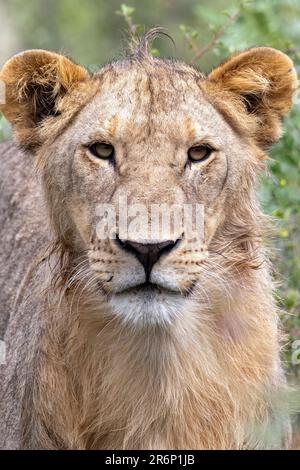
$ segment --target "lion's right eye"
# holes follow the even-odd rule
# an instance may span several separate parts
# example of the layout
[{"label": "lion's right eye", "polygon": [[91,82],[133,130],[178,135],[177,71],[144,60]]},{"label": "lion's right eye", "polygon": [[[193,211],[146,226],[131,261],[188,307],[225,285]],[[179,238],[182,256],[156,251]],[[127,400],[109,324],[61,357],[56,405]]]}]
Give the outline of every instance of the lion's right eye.
[{"label": "lion's right eye", "polygon": [[95,157],[103,159],[109,159],[113,157],[114,153],[114,148],[111,144],[103,143],[95,143],[89,147],[89,150]]}]

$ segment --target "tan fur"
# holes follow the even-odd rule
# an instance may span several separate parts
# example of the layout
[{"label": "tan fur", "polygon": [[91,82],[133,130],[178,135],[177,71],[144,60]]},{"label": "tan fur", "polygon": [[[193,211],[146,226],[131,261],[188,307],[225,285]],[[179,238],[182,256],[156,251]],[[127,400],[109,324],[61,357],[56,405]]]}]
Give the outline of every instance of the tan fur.
[{"label": "tan fur", "polygon": [[[196,70],[180,63],[158,60],[141,51],[144,41],[136,56],[107,66],[92,77],[68,60],[51,53],[31,52],[13,58],[4,68],[0,76],[8,83],[8,102],[2,109],[14,125],[19,144],[36,152],[36,166],[42,177],[54,238],[50,252],[40,266],[44,272],[47,316],[34,378],[27,383],[22,420],[22,448],[67,449],[218,449],[280,447],[286,439],[288,425],[282,400],[285,384],[279,361],[279,331],[267,253],[263,246],[267,223],[255,196],[256,175],[264,166],[264,148],[279,137],[279,121],[289,110],[296,82],[291,62],[284,54],[269,48],[259,48],[237,55],[205,77]],[[205,207],[205,242],[183,239],[179,247],[155,264],[154,275],[171,285],[170,292],[161,292],[158,310],[173,303],[176,312],[166,317],[137,310],[137,318],[116,313],[116,305],[127,301],[120,287],[142,272],[136,259],[116,246],[113,240],[98,240],[95,231],[95,207],[98,202],[115,204],[121,191],[125,191],[132,202],[202,202]],[[204,137],[218,147],[215,158],[207,163],[185,168],[187,149]],[[92,159],[83,145],[91,139],[110,141],[116,148],[116,170],[106,161]],[[37,119],[35,112],[41,105],[40,85],[52,88],[51,113]],[[268,428],[275,425],[281,428],[274,442],[268,442]],[[138,291],[129,298],[132,303],[139,302]],[[34,92],[30,92],[33,76],[35,81]]]},{"label": "tan fur", "polygon": [[[255,49],[255,55],[251,49],[233,57],[210,74],[207,84],[210,95],[213,95],[213,100],[216,105],[225,106],[221,109],[226,109],[232,123],[238,128],[242,129],[252,137],[257,143],[265,148],[277,141],[281,135],[281,121],[291,108],[293,96],[297,87],[297,78],[293,63],[285,54],[271,48],[262,47]],[[246,118],[244,111],[246,106],[248,114]]]}]

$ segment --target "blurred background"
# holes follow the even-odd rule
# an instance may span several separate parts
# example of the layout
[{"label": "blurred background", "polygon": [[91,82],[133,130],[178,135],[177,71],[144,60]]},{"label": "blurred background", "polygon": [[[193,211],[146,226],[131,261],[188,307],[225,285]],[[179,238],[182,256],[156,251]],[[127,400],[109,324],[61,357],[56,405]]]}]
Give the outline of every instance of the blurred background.
[{"label": "blurred background", "polygon": [[[28,0],[0,0],[1,35],[0,66],[12,55],[25,49],[40,48],[63,52],[93,71],[106,62],[124,55],[129,31],[135,36],[147,28],[160,25],[166,28],[174,39],[176,48],[168,41],[157,40],[153,46],[155,55],[172,56],[193,63],[203,71],[208,72],[233,52],[253,46],[264,45],[275,47],[289,54],[300,73],[300,0],[255,0],[251,1],[207,0],[128,0],[128,4],[123,4],[118,0]],[[266,212],[275,217],[276,232],[273,243],[274,248],[273,257],[276,268],[274,276],[278,282],[275,294],[281,310],[282,321],[287,334],[285,347],[283,352],[285,368],[291,382],[300,382],[300,151],[300,108],[298,99],[292,112],[285,122],[285,131],[282,140],[272,149],[269,174],[261,178],[260,197]],[[11,133],[10,126],[0,117],[0,139],[10,138]]]}]

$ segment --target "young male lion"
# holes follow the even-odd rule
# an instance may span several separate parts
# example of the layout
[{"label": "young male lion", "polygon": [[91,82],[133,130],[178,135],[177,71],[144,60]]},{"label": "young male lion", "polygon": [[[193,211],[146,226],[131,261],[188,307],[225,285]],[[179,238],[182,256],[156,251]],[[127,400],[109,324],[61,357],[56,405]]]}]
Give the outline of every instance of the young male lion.
[{"label": "young male lion", "polygon": [[[109,64],[93,74],[59,54],[38,50],[27,51],[12,58],[3,67],[0,77],[6,87],[6,103],[0,108],[13,127],[17,144],[1,144],[1,336],[6,346],[6,359],[1,366],[1,448],[68,449],[229,449],[279,447],[286,445],[289,426],[284,404],[285,383],[279,359],[280,338],[268,257],[262,241],[267,223],[255,195],[257,173],[266,167],[266,149],[280,137],[282,118],[288,113],[297,84],[293,63],[285,54],[268,47],[254,48],[234,56],[207,76],[180,62],[153,58],[148,52],[148,44],[156,32],[147,33],[131,57]],[[150,239],[147,230],[152,218],[142,226],[139,238],[120,236],[118,200],[125,193],[128,203],[151,204],[202,204],[204,212],[204,237],[190,237],[176,225],[173,238]],[[110,204],[118,214],[115,237],[99,237],[99,204]]]}]

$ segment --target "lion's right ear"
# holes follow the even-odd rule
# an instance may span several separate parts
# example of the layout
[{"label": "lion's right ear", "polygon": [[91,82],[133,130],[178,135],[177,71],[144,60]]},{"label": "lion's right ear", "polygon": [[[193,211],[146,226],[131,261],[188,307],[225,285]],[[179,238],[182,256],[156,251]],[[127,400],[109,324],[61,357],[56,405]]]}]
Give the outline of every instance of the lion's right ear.
[{"label": "lion's right ear", "polygon": [[58,106],[61,98],[77,85],[89,77],[87,70],[61,55],[43,50],[30,50],[19,54],[10,59],[4,66],[0,73],[0,80],[4,83],[5,97],[5,103],[0,106],[0,110],[12,125],[17,139],[24,148],[34,148],[38,143],[38,128],[45,118],[59,114]]}]

